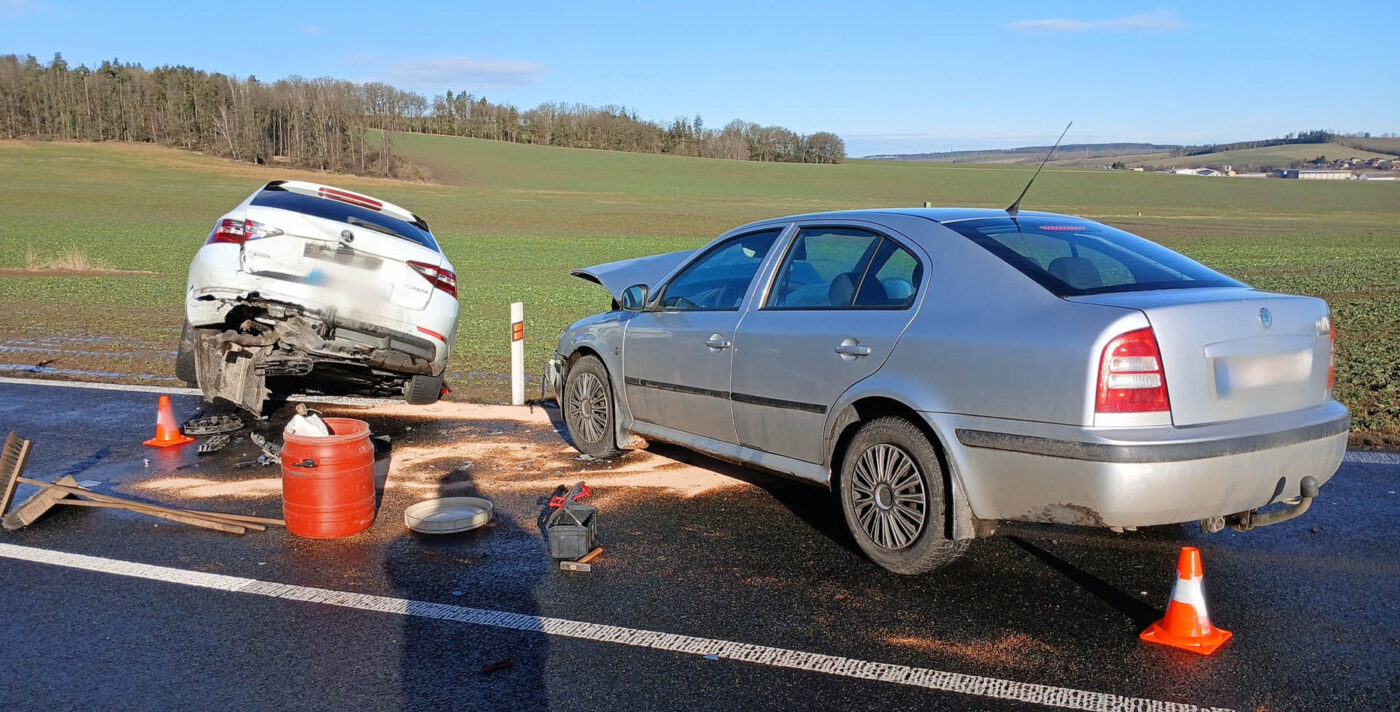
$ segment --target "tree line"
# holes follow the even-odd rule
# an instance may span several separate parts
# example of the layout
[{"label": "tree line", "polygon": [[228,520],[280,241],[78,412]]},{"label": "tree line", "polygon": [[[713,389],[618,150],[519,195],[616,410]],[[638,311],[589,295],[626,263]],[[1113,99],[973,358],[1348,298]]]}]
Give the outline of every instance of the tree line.
[{"label": "tree line", "polygon": [[273,162],[329,171],[413,177],[420,172],[402,161],[393,150],[392,133],[431,133],[532,144],[758,161],[838,163],[846,157],[843,139],[826,131],[804,136],[781,126],[767,126],[736,120],[718,129],[706,128],[701,117],[678,118],[666,125],[643,119],[626,107],[547,103],[525,111],[464,92],[448,92],[432,99],[382,83],[294,77],[268,82],[172,65],[147,70],[139,65],[108,61],[95,68],[69,66],[59,54],[46,66],[30,56],[0,55],[0,137],[157,143],[260,164]]}]

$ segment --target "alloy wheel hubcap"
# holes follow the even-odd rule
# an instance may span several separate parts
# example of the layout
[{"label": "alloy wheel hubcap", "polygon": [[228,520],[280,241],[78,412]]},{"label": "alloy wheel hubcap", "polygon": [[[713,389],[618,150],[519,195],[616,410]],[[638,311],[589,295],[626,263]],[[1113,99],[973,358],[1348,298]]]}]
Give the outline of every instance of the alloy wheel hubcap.
[{"label": "alloy wheel hubcap", "polygon": [[913,544],[927,523],[928,501],[923,479],[912,456],[897,446],[886,444],[878,444],[867,449],[858,459],[851,478],[853,508],[861,529],[880,547],[888,549],[903,549]]},{"label": "alloy wheel hubcap", "polygon": [[570,390],[568,404],[570,419],[577,429],[582,439],[590,443],[601,441],[606,431],[608,416],[608,405],[606,391],[600,379],[592,373],[582,373],[574,380]]}]

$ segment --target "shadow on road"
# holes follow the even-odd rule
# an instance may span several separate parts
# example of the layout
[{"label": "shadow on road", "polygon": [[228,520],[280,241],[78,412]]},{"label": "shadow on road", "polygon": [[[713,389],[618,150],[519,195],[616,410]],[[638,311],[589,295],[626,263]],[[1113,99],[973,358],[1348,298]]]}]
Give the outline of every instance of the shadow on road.
[{"label": "shadow on road", "polygon": [[[544,674],[549,650],[548,638],[540,633],[484,627],[410,615],[403,618],[402,642],[398,660],[399,710],[544,710],[550,705]],[[453,534],[426,535],[408,531],[388,543],[384,551],[385,576],[398,597],[410,600],[484,608],[532,616],[540,614],[535,591],[548,570],[541,561],[544,552],[532,523],[524,527],[498,506],[490,523],[475,530]],[[443,473],[436,496],[481,496],[468,467]]]},{"label": "shadow on road", "polygon": [[1105,603],[1116,609],[1131,619],[1138,628],[1145,628],[1162,617],[1163,612],[1114,586],[1018,536],[1008,536],[1007,539]]}]

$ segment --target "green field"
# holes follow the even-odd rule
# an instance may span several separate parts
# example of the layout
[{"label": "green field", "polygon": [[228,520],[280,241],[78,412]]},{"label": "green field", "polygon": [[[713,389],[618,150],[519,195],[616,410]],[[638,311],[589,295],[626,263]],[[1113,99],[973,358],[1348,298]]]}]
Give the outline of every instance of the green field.
[{"label": "green field", "polygon": [[[0,361],[9,365],[55,359],[50,367],[100,371],[119,381],[147,374],[166,376],[180,321],[185,270],[215,218],[270,178],[300,176],[368,192],[408,207],[428,219],[458,270],[463,317],[450,374],[470,395],[502,400],[508,390],[493,377],[508,370],[508,303],[526,302],[530,371],[536,373],[562,327],[608,303],[602,289],[567,275],[570,269],[654,252],[696,247],[720,232],[749,220],[814,210],[934,204],[1003,207],[1017,195],[1033,167],[868,161],[829,166],[724,161],[532,146],[436,136],[404,135],[394,141],[408,160],[430,168],[435,183],[417,184],[323,175],[236,164],[177,151],[138,145],[0,142]],[[1169,245],[1258,287],[1324,296],[1332,303],[1339,329],[1339,396],[1355,411],[1358,443],[1400,445],[1400,184],[1196,179],[1130,172],[1047,168],[1024,205],[1028,208],[1069,212],[1100,219]],[[41,255],[76,247],[117,269],[147,271],[153,275],[90,276],[17,274],[31,245]],[[79,339],[93,355],[5,350],[5,344],[51,343],[45,340]]]}]

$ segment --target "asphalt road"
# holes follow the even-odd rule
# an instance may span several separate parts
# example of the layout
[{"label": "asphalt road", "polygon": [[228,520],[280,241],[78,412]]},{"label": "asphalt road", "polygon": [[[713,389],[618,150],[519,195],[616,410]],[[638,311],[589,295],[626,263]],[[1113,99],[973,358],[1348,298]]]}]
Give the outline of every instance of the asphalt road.
[{"label": "asphalt road", "polygon": [[[890,575],[861,558],[842,528],[839,511],[824,491],[662,447],[657,453],[735,478],[734,485],[684,495],[658,488],[598,493],[605,553],[589,575],[554,571],[535,520],[548,487],[532,493],[498,486],[500,478],[522,471],[561,484],[605,475],[621,465],[567,459],[555,431],[507,421],[454,422],[346,409],[392,441],[379,453],[387,483],[373,530],[342,541],[305,541],[278,529],[236,537],[108,510],[57,509],[26,530],[0,533],[0,706],[27,709],[882,709],[1053,709],[1027,700],[1072,701],[1087,709],[1174,709],[1169,703],[1251,710],[1395,710],[1400,699],[1400,458],[1351,456],[1305,518],[1253,532],[1206,535],[1188,526],[1119,533],[1007,524],[946,570],[911,578]],[[246,440],[201,460],[190,445],[170,453],[141,446],[152,430],[152,394],[0,383],[0,431],[16,430],[37,443],[28,473],[43,480],[70,474],[102,491],[191,506],[280,517],[280,499],[265,488],[275,468],[234,467],[255,452]],[[1203,552],[1211,618],[1236,637],[1212,658],[1140,643],[1136,633],[1163,612],[1181,545],[1197,545]],[[402,508],[425,494],[395,480],[437,471],[442,492],[488,495],[497,505],[497,521],[476,532],[433,538],[412,534],[402,526]],[[429,443],[482,441],[516,429],[541,458],[495,470],[476,452],[473,466],[421,455]],[[916,668],[904,681],[881,681],[814,654]],[[781,648],[708,658],[693,640]],[[182,419],[203,408],[194,396],[175,397]],[[647,644],[630,632],[547,619],[651,631]],[[292,585],[275,596],[259,581]],[[161,489],[185,477],[198,487]],[[307,594],[313,587],[347,594]]]}]

